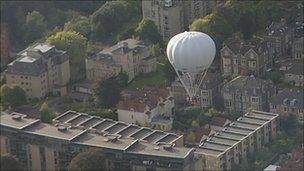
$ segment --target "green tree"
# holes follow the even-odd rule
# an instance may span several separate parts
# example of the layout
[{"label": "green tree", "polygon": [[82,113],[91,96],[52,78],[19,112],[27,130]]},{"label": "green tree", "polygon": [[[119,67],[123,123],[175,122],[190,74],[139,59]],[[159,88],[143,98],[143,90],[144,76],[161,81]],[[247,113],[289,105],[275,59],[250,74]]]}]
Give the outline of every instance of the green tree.
[{"label": "green tree", "polygon": [[195,143],[195,138],[196,140],[194,132],[190,131],[192,132],[189,132],[186,138],[188,142],[193,143]]},{"label": "green tree", "polygon": [[151,48],[151,52],[152,56],[159,57],[161,54],[161,47],[159,43],[155,44],[153,44]]},{"label": "green tree", "polygon": [[125,1],[108,1],[90,16],[91,20],[92,37],[91,38],[95,40],[102,40],[106,38],[108,38],[114,35],[126,22],[130,21],[133,16],[135,15],[136,11],[134,11],[134,7],[129,3]]},{"label": "green tree", "polygon": [[286,116],[281,116],[280,119],[280,126],[282,127],[280,127],[282,131],[284,131],[287,135],[291,135],[292,136],[296,135],[297,127],[297,119],[295,115],[291,114],[290,114]]},{"label": "green tree", "polygon": [[54,118],[54,116],[47,103],[48,102],[44,102],[41,106],[39,112],[40,110],[41,117],[41,121],[45,123],[51,123],[53,118]]},{"label": "green tree", "polygon": [[270,80],[272,80],[274,84],[278,84],[282,83],[283,79],[282,81],[282,74],[281,74],[278,72],[271,72],[269,75]]},{"label": "green tree", "polygon": [[6,171],[20,171],[24,170],[22,164],[13,156],[9,154],[3,154],[5,155],[1,155],[1,167],[0,165],[1,170]]},{"label": "green tree", "polygon": [[78,15],[79,16],[74,16],[71,20],[66,23],[65,22],[64,29],[66,31],[74,31],[79,33],[87,38],[91,37],[90,36],[91,30],[89,17],[88,19],[87,17]]},{"label": "green tree", "polygon": [[48,37],[46,41],[51,44],[56,46],[57,48],[62,50],[66,50],[70,58],[70,63],[71,77],[72,81],[76,81],[83,80],[85,77],[85,62],[87,47],[87,39],[82,35],[74,31],[60,31],[55,34]]},{"label": "green tree", "polygon": [[138,35],[141,40],[143,40],[154,43],[154,44],[158,43],[162,43],[161,36],[159,33],[155,24],[151,19],[145,18],[143,19],[142,19],[135,31],[137,35]]},{"label": "green tree", "polygon": [[4,108],[10,107],[9,106],[13,108],[23,105],[27,103],[26,94],[24,90],[18,86],[16,85],[11,86],[13,87],[9,87],[9,86],[5,84],[1,86],[1,103]]},{"label": "green tree", "polygon": [[167,58],[166,58],[162,66],[162,69],[164,74],[168,81],[169,80],[170,82],[174,81],[177,76],[175,71],[173,67]]},{"label": "green tree", "polygon": [[208,112],[206,114],[209,116],[214,117],[219,115],[220,113],[215,109],[213,108],[208,109]]},{"label": "green tree", "polygon": [[221,46],[222,42],[232,35],[233,33],[233,29],[231,25],[227,22],[225,18],[220,15],[216,13],[213,13],[208,15],[203,18],[198,19],[193,22],[189,27],[191,31],[198,31],[203,32],[209,35],[214,39],[215,39],[216,44],[218,47]]},{"label": "green tree", "polygon": [[105,171],[106,169],[106,165],[105,161],[106,159],[102,150],[96,149],[87,149],[89,150],[80,153],[75,157],[72,159],[68,167],[68,170],[71,171],[82,171],[86,170],[99,171]]},{"label": "green tree", "polygon": [[112,77],[106,80],[102,81],[101,81],[98,83],[96,88],[94,88],[94,94],[95,100],[97,103],[99,105],[103,107],[110,108],[116,107],[116,106],[120,99],[121,95],[121,87],[117,77]]},{"label": "green tree", "polygon": [[33,41],[38,39],[42,37],[42,34],[46,31],[47,27],[47,25],[44,16],[39,13],[40,12],[34,11],[29,13],[26,16],[26,20],[24,25],[23,26],[24,38],[25,42],[30,43],[34,42]]},{"label": "green tree", "polygon": [[192,120],[191,125],[192,127],[197,128],[199,127],[199,122],[196,120]]}]

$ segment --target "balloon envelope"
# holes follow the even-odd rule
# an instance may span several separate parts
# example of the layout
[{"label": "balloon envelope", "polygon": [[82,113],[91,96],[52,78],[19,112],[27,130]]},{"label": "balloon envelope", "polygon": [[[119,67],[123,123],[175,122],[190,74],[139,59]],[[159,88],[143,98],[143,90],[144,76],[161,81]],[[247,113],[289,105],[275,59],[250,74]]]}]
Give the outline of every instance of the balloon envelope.
[{"label": "balloon envelope", "polygon": [[215,56],[216,49],[214,41],[207,34],[199,32],[192,31],[190,32],[185,32],[178,34],[171,38],[167,46],[167,56],[170,62],[176,70],[192,73],[196,73],[203,70],[207,69],[211,64]]}]

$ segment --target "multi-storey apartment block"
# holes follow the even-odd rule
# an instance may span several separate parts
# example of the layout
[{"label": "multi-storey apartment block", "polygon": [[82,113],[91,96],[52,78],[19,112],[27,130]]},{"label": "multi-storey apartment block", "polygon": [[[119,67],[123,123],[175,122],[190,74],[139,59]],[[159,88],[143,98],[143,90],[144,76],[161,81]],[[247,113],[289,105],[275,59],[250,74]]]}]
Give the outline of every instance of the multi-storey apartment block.
[{"label": "multi-storey apartment block", "polygon": [[67,85],[70,79],[70,74],[69,57],[65,51],[57,50],[54,46],[42,43],[38,43],[18,53],[16,60],[9,64],[6,70],[6,81],[8,85],[17,85],[24,89],[28,98],[41,98],[50,93],[57,95],[65,95],[67,92]]},{"label": "multi-storey apartment block", "polygon": [[191,0],[187,1],[171,0],[143,0],[142,5],[143,17],[148,18],[154,21],[158,29],[164,40],[168,40],[175,35],[185,30],[192,21],[196,18],[202,17],[210,13],[215,5],[213,1],[201,1]]},{"label": "multi-storey apartment block", "polygon": [[227,76],[238,75],[250,75],[252,74],[256,76],[261,76],[265,74],[266,70],[272,67],[274,61],[270,57],[268,53],[268,49],[265,41],[261,38],[257,37],[253,37],[251,40],[245,41],[238,37],[234,36],[226,41],[223,46],[223,47],[220,51],[223,75]]},{"label": "multi-storey apartment block", "polygon": [[1,112],[1,153],[10,153],[14,155],[23,163],[27,170],[59,170],[66,169],[70,161],[74,157],[80,152],[90,148],[98,148],[103,149],[105,155],[108,170],[143,170],[154,169],[159,170],[163,169],[182,170],[194,170],[193,165],[194,149],[183,147],[183,136],[143,127],[118,121],[96,117],[85,114],[72,111],[67,111],[53,120],[53,124],[46,124],[37,119],[32,119],[20,113],[11,113]]},{"label": "multi-storey apartment block", "polygon": [[304,122],[304,99],[303,101],[304,94],[304,90],[302,89],[284,89],[271,99],[270,104],[270,112],[277,113],[283,116],[293,115],[296,116],[297,119],[299,123],[303,124]]},{"label": "multi-storey apartment block", "polygon": [[144,42],[134,39],[126,39],[109,48],[105,49],[101,51],[97,54],[86,59],[86,75],[88,80],[106,79],[112,76],[116,75],[121,71],[125,72],[129,76],[129,80],[131,80],[136,76],[142,73],[148,73],[156,70],[156,57],[151,56],[150,52],[149,47],[144,44]]},{"label": "multi-storey apartment block", "polygon": [[151,87],[146,87],[141,90],[124,92],[123,95],[122,100],[118,103],[117,107],[118,119],[120,121],[131,123],[135,123],[143,126],[147,126],[167,131],[171,130],[173,121],[172,116],[174,108],[174,100],[171,93],[167,88]]},{"label": "multi-storey apartment block", "polygon": [[9,153],[16,156],[24,165],[27,170],[59,170],[66,169],[72,158],[76,156],[79,152],[92,148],[96,148],[103,149],[107,165],[107,170],[187,170],[230,170],[232,163],[236,164],[244,162],[249,154],[258,151],[266,144],[275,138],[279,123],[277,114],[257,111],[252,111],[246,114],[220,131],[212,135],[208,138],[204,138],[199,148],[189,148],[183,147],[183,136],[178,135],[122,122],[110,120],[71,111],[67,111],[54,119],[52,124],[47,124],[43,123],[38,119],[32,119],[22,114],[13,112],[11,113],[1,112],[1,123],[0,121],[1,133],[0,137],[1,143],[1,154]]},{"label": "multi-storey apartment block", "polygon": [[233,122],[228,126],[224,128],[203,142],[197,150],[196,148],[196,154],[200,154],[199,161],[203,163],[201,170],[230,170],[232,165],[241,163],[247,160],[248,155],[258,151],[266,144],[268,143],[276,137],[279,122],[277,114],[270,113],[258,111],[252,111],[247,113],[242,117],[238,118],[237,121]]},{"label": "multi-storey apartment block", "polygon": [[251,110],[256,110],[269,111],[269,102],[270,98],[276,93],[276,89],[273,83],[269,80],[265,80],[252,76],[239,76],[224,85],[222,93],[224,101],[225,108],[230,111],[236,112],[240,112],[244,113]]}]

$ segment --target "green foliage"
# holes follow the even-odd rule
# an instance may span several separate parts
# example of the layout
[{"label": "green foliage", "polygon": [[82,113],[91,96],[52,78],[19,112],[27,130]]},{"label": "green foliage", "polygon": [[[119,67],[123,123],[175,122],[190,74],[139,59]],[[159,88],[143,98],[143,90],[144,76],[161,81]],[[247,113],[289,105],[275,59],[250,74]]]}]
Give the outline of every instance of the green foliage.
[{"label": "green foliage", "polygon": [[106,170],[106,166],[105,159],[103,151],[102,151],[98,149],[87,149],[89,150],[80,153],[75,157],[73,158],[68,167],[68,170],[71,171],[75,171],[92,170],[104,171]]},{"label": "green foliage", "polygon": [[128,90],[135,90],[139,88],[142,88],[146,86],[161,86],[166,84],[167,82],[167,80],[164,74],[165,73],[159,72],[151,72],[153,73],[149,73],[141,75],[137,77],[133,80],[132,81],[127,87]]},{"label": "green foliage", "polygon": [[208,15],[203,18],[198,19],[193,22],[189,27],[191,31],[198,31],[203,32],[211,36],[215,41],[217,46],[221,46],[222,42],[232,35],[233,31],[233,29],[230,23],[226,21],[226,19],[218,14],[217,13],[213,13]]},{"label": "green foliage", "polygon": [[108,1],[90,16],[91,18],[92,39],[97,40],[102,40],[109,37],[114,35],[119,29],[121,27],[128,21],[136,14],[136,10],[134,10],[134,6],[133,6],[129,3],[125,1]]},{"label": "green foliage", "polygon": [[47,24],[43,15],[36,11],[34,11],[32,12],[27,14],[25,22],[24,26],[23,24],[24,39],[26,43],[32,43],[33,41],[38,39],[42,37],[43,33],[45,32],[47,28]]},{"label": "green foliage", "polygon": [[66,23],[65,22],[64,29],[66,31],[74,31],[79,33],[87,38],[91,37],[90,36],[91,30],[89,17],[88,19],[87,17],[78,15],[79,16],[74,16],[71,20]]},{"label": "green foliage", "polygon": [[198,120],[192,120],[191,125],[192,127],[197,128],[200,126]]},{"label": "green foliage", "polygon": [[186,138],[187,141],[191,143],[195,143],[195,136],[194,132],[190,131],[192,132],[189,132]]},{"label": "green foliage", "polygon": [[215,110],[217,109],[212,108],[208,109],[208,110],[206,114],[211,117],[214,117],[219,115],[220,114],[219,111]]},{"label": "green foliage", "polygon": [[9,154],[6,154],[2,155],[1,153],[1,170],[8,171],[20,171],[24,170],[22,164],[13,156]]},{"label": "green foliage", "polygon": [[167,58],[165,58],[165,60],[162,66],[162,70],[167,80],[171,81],[170,82],[174,81],[177,76],[175,71],[173,67]]},{"label": "green foliage", "polygon": [[1,96],[1,103],[4,108],[4,109],[8,107],[12,107],[13,108],[23,105],[27,103],[26,94],[24,90],[18,86],[16,85],[11,86],[13,87],[9,87],[9,86],[5,84],[3,85],[2,85],[0,90]]},{"label": "green foliage", "polygon": [[281,116],[280,119],[280,125],[281,130],[287,133],[287,135],[291,136],[295,136],[296,134],[297,126],[298,122],[297,124],[297,119],[295,115],[289,114],[291,115],[285,116]]},{"label": "green foliage", "polygon": [[97,86],[94,90],[94,96],[96,103],[102,107],[109,108],[115,108],[120,99],[122,90],[118,80],[117,77],[112,77],[106,80],[102,81],[100,81],[97,85]]},{"label": "green foliage", "polygon": [[70,65],[71,77],[72,81],[77,81],[81,80],[85,78],[85,62],[87,47],[87,40],[85,37],[78,33],[74,31],[60,31],[55,34],[48,37],[46,41],[51,44],[57,46],[55,47],[62,50],[66,50],[70,58]]},{"label": "green foliage", "polygon": [[139,37],[142,40],[154,43],[154,44],[162,42],[161,37],[154,22],[150,19],[145,18],[143,19],[142,19],[135,31],[136,33]]},{"label": "green foliage", "polygon": [[161,47],[159,43],[155,44],[153,44],[151,48],[151,52],[152,56],[159,57],[160,56],[162,52],[161,51]]},{"label": "green foliage", "polygon": [[52,112],[49,108],[47,103],[45,101],[41,106],[39,112],[40,110],[41,117],[41,121],[45,123],[51,123],[53,118],[54,118],[54,116]]}]

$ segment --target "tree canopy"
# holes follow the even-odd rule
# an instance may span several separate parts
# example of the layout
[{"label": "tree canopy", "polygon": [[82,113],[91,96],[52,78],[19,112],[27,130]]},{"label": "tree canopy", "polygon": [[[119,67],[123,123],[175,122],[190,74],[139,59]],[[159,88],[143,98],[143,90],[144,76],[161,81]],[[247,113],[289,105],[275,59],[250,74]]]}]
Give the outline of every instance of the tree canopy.
[{"label": "tree canopy", "polygon": [[227,22],[225,18],[220,15],[216,13],[213,13],[208,15],[203,18],[198,19],[193,22],[189,27],[191,31],[198,31],[203,32],[209,35],[214,39],[216,44],[218,47],[221,46],[222,42],[232,35],[233,33],[233,29],[230,23]]},{"label": "tree canopy", "polygon": [[11,107],[15,108],[16,107],[23,105],[27,103],[26,94],[24,90],[18,86],[16,85],[14,85],[11,87],[5,84],[3,85],[2,85],[0,90],[1,96],[1,103],[4,108]]},{"label": "tree canopy", "polygon": [[54,116],[47,103],[48,102],[44,102],[41,106],[39,112],[40,110],[41,117],[41,121],[47,123],[51,123],[53,118],[54,118]]},{"label": "tree canopy", "polygon": [[90,36],[91,31],[90,22],[89,18],[84,16],[79,15],[72,17],[72,20],[71,20],[66,23],[65,22],[64,29],[66,31],[74,31],[79,33],[87,38],[91,37]]},{"label": "tree canopy", "polygon": [[106,170],[106,166],[105,159],[103,151],[98,149],[87,149],[89,150],[80,153],[75,157],[73,158],[68,167],[68,170],[71,171],[82,171],[86,170],[95,171],[104,171]]},{"label": "tree canopy", "polygon": [[147,18],[143,18],[139,24],[135,31],[138,36],[139,36],[141,40],[143,40],[154,43],[154,44],[159,43],[161,43],[161,35],[159,33],[155,24],[152,20]]},{"label": "tree canopy", "polygon": [[37,11],[34,11],[27,14],[25,22],[23,26],[24,38],[24,39],[26,42],[27,43],[32,43],[33,41],[38,39],[42,37],[42,34],[46,31],[47,27],[47,24],[45,20],[45,17],[42,15]]},{"label": "tree canopy", "polygon": [[71,69],[70,67],[71,73],[71,77],[72,81],[74,81],[81,80],[85,78],[85,62],[87,47],[87,39],[82,35],[81,34],[74,31],[60,31],[55,34],[48,37],[46,41],[51,44],[57,46],[55,47],[61,50],[66,50],[70,58],[70,63]]}]

